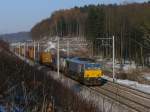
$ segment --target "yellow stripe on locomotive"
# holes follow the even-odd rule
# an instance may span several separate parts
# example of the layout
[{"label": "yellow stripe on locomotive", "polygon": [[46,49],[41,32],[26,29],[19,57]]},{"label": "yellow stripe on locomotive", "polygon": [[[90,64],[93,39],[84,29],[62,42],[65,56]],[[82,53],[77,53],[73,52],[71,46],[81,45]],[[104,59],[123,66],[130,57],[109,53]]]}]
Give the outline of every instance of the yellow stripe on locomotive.
[{"label": "yellow stripe on locomotive", "polygon": [[102,76],[103,74],[102,70],[98,69],[88,69],[84,71],[84,78],[97,78]]}]

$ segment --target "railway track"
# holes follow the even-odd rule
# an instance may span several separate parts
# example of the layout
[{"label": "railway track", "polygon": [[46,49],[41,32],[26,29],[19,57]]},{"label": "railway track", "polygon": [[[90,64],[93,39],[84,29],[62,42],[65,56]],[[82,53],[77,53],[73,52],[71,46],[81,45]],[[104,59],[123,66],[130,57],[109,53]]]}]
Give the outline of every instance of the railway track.
[{"label": "railway track", "polygon": [[[121,84],[116,83],[109,81],[107,81],[104,85],[100,86],[96,86],[90,87],[83,85],[78,82],[74,80],[75,82],[79,83],[83,87],[90,90],[91,91],[96,92],[96,93],[107,97],[128,107],[132,110],[134,111],[132,112],[150,112],[150,94],[146,93],[143,92],[132,88]],[[63,77],[67,77],[65,76],[63,75]],[[72,80],[74,79],[69,79]]]},{"label": "railway track", "polygon": [[[134,110],[136,112],[150,112],[150,94],[147,94],[141,91],[139,91],[130,87],[126,86],[116,83],[109,81],[107,81],[104,85],[100,86],[89,87],[81,84],[81,86],[85,88],[90,90],[91,91],[96,92],[96,93],[107,97],[128,107],[132,110]],[[62,77],[66,77],[64,74]],[[78,82],[74,80],[77,83],[80,83]],[[74,79],[71,79],[69,80],[73,80]]]},{"label": "railway track", "polygon": [[120,103],[125,105],[130,108],[137,111],[138,112],[150,112],[150,94],[147,94],[143,92],[139,91],[136,90],[129,87],[125,86],[115,83],[114,83],[110,81],[109,81],[102,86],[98,87],[91,87],[89,88],[112,99]]}]

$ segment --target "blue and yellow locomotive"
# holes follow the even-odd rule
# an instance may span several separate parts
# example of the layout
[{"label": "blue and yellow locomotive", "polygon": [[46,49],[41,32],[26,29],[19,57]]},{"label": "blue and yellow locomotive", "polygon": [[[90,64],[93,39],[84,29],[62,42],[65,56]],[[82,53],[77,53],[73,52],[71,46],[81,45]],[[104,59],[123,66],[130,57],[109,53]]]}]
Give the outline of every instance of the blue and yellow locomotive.
[{"label": "blue and yellow locomotive", "polygon": [[76,57],[74,58],[70,58],[66,59],[66,71],[68,75],[69,73],[69,77],[73,78],[73,79],[77,80],[82,83],[88,85],[97,85],[101,84],[101,78],[103,74],[102,69],[100,64],[96,63],[95,62],[94,60],[86,58],[82,58]]}]

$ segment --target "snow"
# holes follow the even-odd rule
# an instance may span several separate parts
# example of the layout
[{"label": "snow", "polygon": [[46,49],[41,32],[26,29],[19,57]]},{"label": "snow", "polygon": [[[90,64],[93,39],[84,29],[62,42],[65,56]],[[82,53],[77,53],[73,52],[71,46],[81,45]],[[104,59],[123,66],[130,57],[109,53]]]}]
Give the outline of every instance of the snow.
[{"label": "snow", "polygon": [[142,73],[144,78],[149,81],[150,81],[150,73]]},{"label": "snow", "polygon": [[[127,80],[116,79],[116,83],[120,84],[131,87],[132,88],[146,93],[150,93],[150,85],[142,84],[139,83],[135,81]],[[109,81],[113,81],[113,79],[107,76],[103,76],[103,78],[109,80]]]},{"label": "snow", "polygon": [[40,70],[44,68],[44,66],[38,66],[38,68],[36,69]]},{"label": "snow", "polygon": [[50,41],[48,41],[46,45],[47,45],[47,48],[43,51],[47,51],[45,52],[52,50],[50,49],[55,49],[56,47],[56,43],[54,43]]},{"label": "snow", "polygon": [[128,71],[134,69],[136,69],[136,65],[134,64],[129,65],[131,64],[124,64],[123,69],[124,71]]},{"label": "snow", "polygon": [[68,51],[65,49],[61,49],[61,51],[66,52]]},{"label": "snow", "polygon": [[150,81],[150,76],[145,76],[145,80],[146,79]]},{"label": "snow", "polygon": [[[126,64],[120,64],[117,60],[115,63],[115,69],[116,71],[120,71],[120,70],[126,73],[132,72],[131,71],[136,69],[136,64],[133,62],[129,63],[129,62],[124,63]],[[112,68],[113,64],[112,61],[105,61],[103,65],[105,69],[106,68],[109,69],[107,68]]]},{"label": "snow", "polygon": [[121,69],[125,72],[130,72],[128,71],[132,70],[136,69],[136,65],[133,63],[131,64],[127,63],[125,64],[115,64],[115,68],[117,69]]},{"label": "snow", "polygon": [[48,45],[52,48],[56,48],[56,43],[54,43],[50,41],[46,44]]}]

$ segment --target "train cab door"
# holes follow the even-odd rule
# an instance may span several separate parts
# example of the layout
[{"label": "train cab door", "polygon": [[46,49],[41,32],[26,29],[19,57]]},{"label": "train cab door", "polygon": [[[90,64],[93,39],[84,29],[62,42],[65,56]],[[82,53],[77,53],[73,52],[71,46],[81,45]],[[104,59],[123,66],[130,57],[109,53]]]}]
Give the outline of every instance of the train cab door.
[{"label": "train cab door", "polygon": [[79,77],[83,77],[84,71],[84,64],[80,64],[79,67],[78,71]]}]

